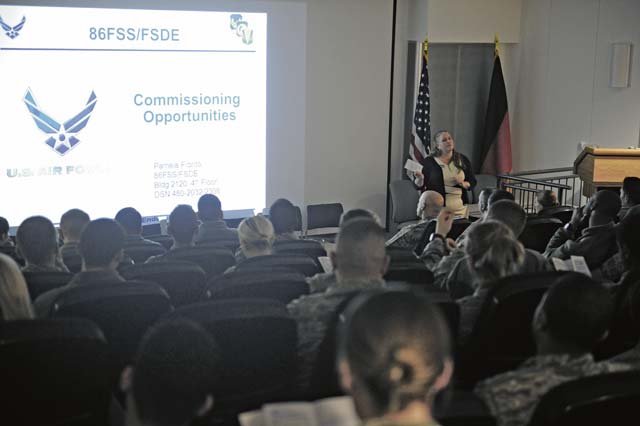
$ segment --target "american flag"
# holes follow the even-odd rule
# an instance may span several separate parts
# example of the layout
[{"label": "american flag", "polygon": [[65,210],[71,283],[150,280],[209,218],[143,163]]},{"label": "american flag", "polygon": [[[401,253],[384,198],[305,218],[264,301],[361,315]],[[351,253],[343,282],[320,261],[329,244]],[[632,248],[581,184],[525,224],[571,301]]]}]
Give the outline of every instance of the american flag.
[{"label": "american flag", "polygon": [[409,151],[410,156],[413,160],[422,164],[424,159],[429,153],[429,149],[431,134],[430,111],[429,77],[428,74],[428,57],[427,53],[428,47],[428,43],[425,39],[423,53],[421,56],[422,61],[420,81],[416,101],[412,131],[412,139]]}]

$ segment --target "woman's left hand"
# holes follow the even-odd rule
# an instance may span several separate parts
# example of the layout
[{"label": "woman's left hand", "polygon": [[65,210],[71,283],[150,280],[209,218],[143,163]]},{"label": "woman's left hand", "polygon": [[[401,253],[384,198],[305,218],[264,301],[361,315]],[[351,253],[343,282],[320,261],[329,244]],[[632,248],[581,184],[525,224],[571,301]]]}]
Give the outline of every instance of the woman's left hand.
[{"label": "woman's left hand", "polygon": [[461,183],[461,186],[465,189],[469,189],[471,186],[471,184],[467,181],[465,181]]}]

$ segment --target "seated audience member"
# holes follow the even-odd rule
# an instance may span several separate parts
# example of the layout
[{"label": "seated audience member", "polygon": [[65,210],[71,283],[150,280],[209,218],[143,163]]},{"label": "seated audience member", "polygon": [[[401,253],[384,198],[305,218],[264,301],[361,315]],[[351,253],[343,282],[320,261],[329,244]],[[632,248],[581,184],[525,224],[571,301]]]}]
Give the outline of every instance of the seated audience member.
[{"label": "seated audience member", "polygon": [[614,297],[615,308],[613,321],[608,342],[616,346],[624,345],[627,341],[640,339],[640,312],[635,311],[640,308],[640,304],[635,302],[640,294],[640,205],[629,210],[625,216],[616,228],[616,235],[619,247],[619,252],[624,272],[619,283],[612,288]]},{"label": "seated audience member", "polygon": [[36,312],[39,317],[47,316],[56,298],[69,289],[81,285],[97,285],[125,281],[118,273],[116,269],[123,256],[125,233],[121,226],[113,220],[104,218],[91,221],[85,228],[82,233],[79,244],[79,249],[82,260],[82,271],[76,274],[67,285],[48,291],[37,298],[34,305]]},{"label": "seated audience member", "polygon": [[226,223],[223,219],[223,213],[220,201],[218,197],[212,194],[203,194],[198,201],[198,217],[201,222],[196,238],[196,243],[223,241],[238,241],[238,234],[237,230],[227,227]]},{"label": "seated audience member", "polygon": [[3,217],[0,217],[0,247],[13,247],[13,244],[9,237],[9,224],[7,220]]},{"label": "seated audience member", "polygon": [[[469,267],[469,263],[462,258],[454,264],[444,282],[443,287],[447,289],[452,298],[456,299],[472,294],[479,284],[478,276],[472,273]],[[506,200],[501,200],[491,205],[484,220],[493,220],[505,224],[512,232],[516,238],[522,233],[525,227],[527,217],[523,208],[514,202]],[[525,248],[525,254],[523,263],[516,271],[516,273],[533,273],[552,269],[550,263],[537,251]],[[436,268],[437,273],[441,273],[446,272],[441,269]],[[441,268],[450,263],[444,262]]]},{"label": "seated audience member", "polygon": [[[624,310],[623,315],[618,315],[617,310],[613,321],[612,330],[621,325],[629,334],[635,335],[638,343],[632,348],[622,353],[617,355],[610,359],[611,362],[622,363],[630,365],[633,369],[640,369],[640,285],[636,285],[632,287],[626,292],[626,296],[623,307]],[[619,318],[615,317],[620,317],[628,322],[620,324]]]},{"label": "seated audience member", "polygon": [[545,216],[545,209],[555,208],[559,206],[558,200],[555,192],[551,190],[539,190],[536,195],[536,212],[538,216]]},{"label": "seated audience member", "polygon": [[64,262],[65,257],[74,256],[79,256],[78,245],[83,228],[91,221],[89,215],[80,209],[71,209],[64,213],[61,218],[59,228],[63,244],[60,248],[60,253]]},{"label": "seated audience member", "polygon": [[[590,269],[595,269],[617,252],[617,247],[614,229],[614,224],[621,206],[620,198],[614,191],[602,190],[595,193],[583,209],[575,209],[570,222],[563,227],[558,229],[549,242],[544,253],[546,258],[556,257],[562,259],[569,259],[572,255],[583,256]],[[579,236],[577,230],[582,223],[588,223],[588,227]]]},{"label": "seated audience member", "polygon": [[489,197],[488,201],[488,205],[489,207],[494,203],[498,201],[504,200],[513,201],[515,202],[515,198],[512,192],[507,191],[502,189],[497,189],[493,191]]},{"label": "seated audience member", "polygon": [[349,307],[346,313],[346,322],[341,329],[337,356],[340,381],[344,390],[353,397],[356,410],[364,425],[438,425],[432,414],[435,396],[449,384],[453,370],[450,335],[446,323],[438,309],[423,297],[403,292],[388,292],[367,297],[364,301],[356,299]]},{"label": "seated audience member", "polygon": [[125,249],[129,247],[151,246],[156,247],[164,247],[159,243],[149,240],[142,237],[142,216],[135,208],[127,207],[118,211],[115,217],[115,221],[123,228],[126,234],[125,241]]},{"label": "seated audience member", "polygon": [[17,248],[20,255],[25,259],[25,265],[22,269],[23,272],[46,272],[57,271],[68,272],[68,270],[60,258],[58,246],[58,239],[56,230],[52,222],[47,218],[40,216],[34,216],[24,220],[18,228],[16,235]]},{"label": "seated audience member", "polygon": [[30,298],[26,282],[18,266],[12,258],[0,253],[0,321],[6,321],[24,319],[32,319],[34,315]]},{"label": "seated audience member", "polygon": [[298,239],[298,235],[296,233],[296,228],[298,224],[298,218],[296,208],[289,200],[281,198],[277,200],[270,206],[269,213],[269,219],[273,225],[276,236],[276,241],[287,240],[294,240]]},{"label": "seated audience member", "polygon": [[[336,276],[335,271],[319,273],[306,279],[309,286],[310,293],[324,292],[328,288],[336,283]],[[342,215],[340,222],[340,228],[342,228],[343,224],[350,220],[360,218],[366,218],[374,221],[379,225],[381,225],[379,218],[375,213],[367,209],[357,208],[349,210]],[[326,251],[330,254],[330,250]]]},{"label": "seated audience member", "polygon": [[[245,218],[238,227],[238,235],[240,244],[239,251],[236,255],[237,262],[240,263],[249,258],[261,256],[267,256],[273,253],[272,248],[276,237],[273,226],[269,219],[262,215],[252,216],[254,217]],[[231,266],[225,273],[232,272],[235,270],[235,266]]]},{"label": "seated audience member", "polygon": [[486,404],[500,426],[519,426],[528,424],[540,398],[552,388],[568,381],[586,376],[625,370],[628,366],[606,362],[595,363],[591,353],[596,344],[605,337],[613,311],[613,303],[607,290],[587,276],[579,273],[569,273],[557,280],[542,299],[536,311],[533,321],[533,331],[537,349],[537,355],[529,359],[514,371],[501,374],[480,382],[475,388],[475,392]]},{"label": "seated audience member", "polygon": [[181,426],[191,424],[192,420],[207,414],[213,406],[214,400],[212,393],[220,374],[221,366],[221,356],[219,348],[212,336],[199,325],[188,320],[175,320],[154,325],[143,338],[132,366],[126,368],[121,375],[120,385],[126,397],[125,426]]},{"label": "seated audience member", "polygon": [[349,293],[362,290],[379,289],[385,286],[383,277],[388,267],[389,259],[385,252],[385,230],[373,220],[364,218],[346,220],[337,236],[336,251],[331,253],[331,258],[338,281],[324,292],[303,296],[289,303],[288,311],[298,324],[298,351],[300,362],[300,377],[303,384],[308,382],[315,360],[318,347],[325,334],[327,325],[336,309]]},{"label": "seated audience member", "polygon": [[199,227],[199,222],[196,214],[191,206],[187,205],[179,205],[174,208],[169,217],[168,228],[168,233],[173,239],[173,245],[167,254],[159,255],[150,257],[145,263],[148,263],[165,260],[167,255],[172,252],[194,246],[194,239]]},{"label": "seated audience member", "polygon": [[476,277],[477,288],[472,295],[456,300],[460,307],[460,321],[458,337],[459,344],[464,344],[474,328],[477,318],[489,292],[491,285],[501,278],[517,273],[524,263],[525,251],[521,243],[517,241],[513,233],[505,224],[487,219],[481,223],[474,225],[469,234],[465,248],[465,259],[461,262],[466,262],[470,273]]},{"label": "seated audience member", "polygon": [[636,177],[626,177],[623,181],[621,189],[620,195],[622,206],[618,216],[621,221],[629,210],[629,209],[635,206],[640,205],[640,178]]},{"label": "seated audience member", "polygon": [[435,222],[432,222],[437,216],[444,205],[444,198],[438,192],[429,190],[422,193],[419,199],[416,213],[420,220],[417,224],[407,225],[400,230],[385,243],[386,247],[410,250],[418,244],[426,228],[430,226],[435,229]]}]

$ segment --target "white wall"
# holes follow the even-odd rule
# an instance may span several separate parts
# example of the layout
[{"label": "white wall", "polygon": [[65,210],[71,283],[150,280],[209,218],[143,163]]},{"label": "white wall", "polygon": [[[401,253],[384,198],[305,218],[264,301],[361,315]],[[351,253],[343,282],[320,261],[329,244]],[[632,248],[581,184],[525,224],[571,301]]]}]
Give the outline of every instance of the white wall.
[{"label": "white wall", "polygon": [[[526,170],[570,166],[575,158],[578,141],[609,147],[637,146],[639,139],[640,109],[640,68],[637,64],[640,41],[640,3],[636,0],[525,0],[523,4],[521,43],[517,53],[520,59],[515,109],[512,113],[512,133],[515,170]],[[613,42],[632,42],[635,48],[630,88],[614,89],[608,87],[611,47]]]}]

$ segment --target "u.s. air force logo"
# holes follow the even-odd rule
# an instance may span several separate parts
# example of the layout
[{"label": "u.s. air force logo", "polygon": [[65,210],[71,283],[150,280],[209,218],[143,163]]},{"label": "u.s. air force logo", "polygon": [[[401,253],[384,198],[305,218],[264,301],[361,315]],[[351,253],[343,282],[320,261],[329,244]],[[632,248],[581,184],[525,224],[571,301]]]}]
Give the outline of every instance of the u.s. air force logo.
[{"label": "u.s. air force logo", "polygon": [[29,88],[24,97],[24,101],[35,122],[36,126],[46,134],[51,135],[43,142],[60,155],[64,155],[77,145],[80,141],[76,136],[87,124],[93,110],[97,101],[96,94],[92,91],[84,108],[78,114],[61,124],[42,111],[37,104]]},{"label": "u.s. air force logo", "polygon": [[5,35],[12,39],[15,39],[24,26],[26,22],[26,18],[24,15],[18,25],[12,26],[3,21],[2,17],[0,15],[0,26],[5,33]]}]

